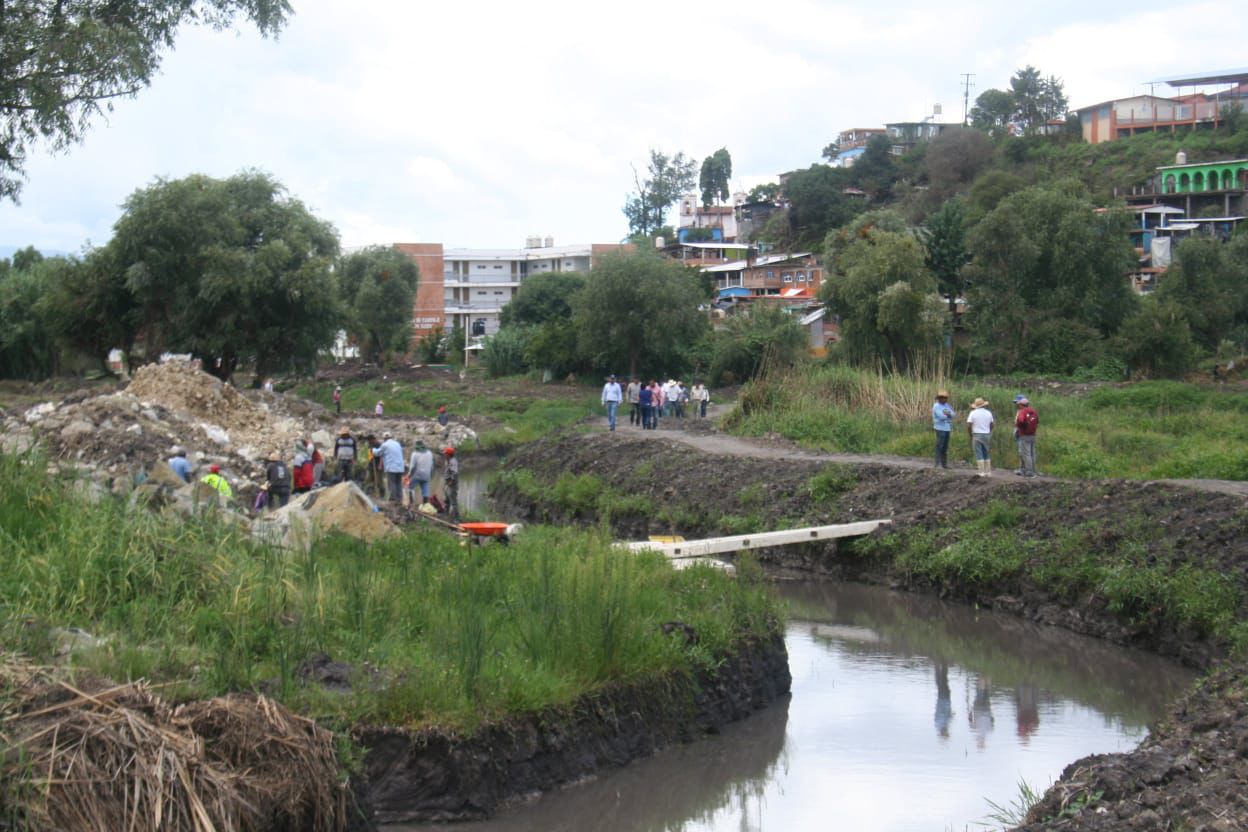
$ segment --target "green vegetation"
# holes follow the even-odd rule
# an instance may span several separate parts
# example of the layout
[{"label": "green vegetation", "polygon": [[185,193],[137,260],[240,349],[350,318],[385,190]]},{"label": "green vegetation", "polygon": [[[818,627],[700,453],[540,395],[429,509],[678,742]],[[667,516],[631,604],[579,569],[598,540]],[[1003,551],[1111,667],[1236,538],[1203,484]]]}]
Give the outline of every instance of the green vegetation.
[{"label": "green vegetation", "polygon": [[1237,623],[1241,595],[1232,577],[1186,561],[1181,553],[1149,550],[1147,534],[1158,534],[1154,526],[1125,520],[1113,531],[1093,522],[1060,529],[1052,540],[1039,541],[1021,525],[1026,515],[1025,505],[998,499],[964,512],[932,530],[914,527],[858,540],[849,546],[855,556],[870,560],[889,560],[896,571],[920,583],[954,586],[969,594],[1016,591],[1027,584],[1039,586],[1070,603],[1089,595],[1103,599],[1108,610],[1125,621],[1142,628],[1165,627],[1242,645],[1244,628]]},{"label": "green vegetation", "polygon": [[[173,696],[199,696],[264,687],[302,712],[357,721],[466,727],[502,714],[560,704],[607,684],[707,669],[744,634],[774,632],[779,625],[775,604],[749,568],[738,581],[711,569],[674,570],[659,556],[622,554],[602,534],[535,527],[511,545],[465,549],[451,536],[431,532],[407,535],[369,546],[344,537],[326,538],[305,555],[261,547],[213,516],[192,520],[162,517],[107,499],[94,506],[43,473],[40,459],[0,456],[0,546],[6,561],[0,580],[0,629],[7,642],[37,659],[48,659],[71,627],[83,628],[102,642],[73,652],[76,665],[121,680],[143,677],[172,685]],[[321,653],[355,668],[351,694],[333,694],[299,682],[299,664]],[[697,645],[663,635],[659,623],[679,619],[698,631]],[[567,499],[586,498],[575,486]]]},{"label": "green vegetation", "polygon": [[[499,379],[496,395],[474,395],[424,382],[394,382],[378,380],[343,384],[342,401],[344,411],[359,411],[371,414],[377,401],[384,400],[386,415],[413,415],[433,419],[439,406],[445,405],[455,419],[483,418],[499,425],[479,432],[481,448],[504,447],[531,441],[556,429],[573,424],[591,415],[601,414],[598,392],[587,389],[562,398],[545,398],[533,395],[524,379]],[[334,386],[330,381],[297,385],[293,393],[329,406]]]},{"label": "green vegetation", "polygon": [[951,441],[951,456],[970,460],[963,422],[971,400],[980,395],[988,400],[998,424],[993,437],[993,458],[998,469],[1017,463],[1012,434],[1014,394],[1027,392],[1041,419],[1038,443],[1038,465],[1043,472],[1065,477],[1196,478],[1248,480],[1248,393],[1218,390],[1172,381],[1149,381],[1121,387],[1103,387],[1080,397],[970,381],[951,383],[939,368],[915,368],[909,375],[856,369],[827,362],[801,374],[800,383],[784,373],[754,381],[742,390],[739,407],[727,416],[724,424],[735,433],[757,436],[775,432],[813,448],[836,452],[928,457],[934,446],[929,412],[936,388],[948,385],[958,416]]}]

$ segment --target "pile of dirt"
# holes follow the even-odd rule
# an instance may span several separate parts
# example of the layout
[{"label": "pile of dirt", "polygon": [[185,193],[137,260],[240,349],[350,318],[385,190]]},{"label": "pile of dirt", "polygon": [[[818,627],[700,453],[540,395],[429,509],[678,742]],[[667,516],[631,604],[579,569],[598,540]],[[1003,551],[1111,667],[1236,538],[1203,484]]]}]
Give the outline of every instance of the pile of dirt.
[{"label": "pile of dirt", "polygon": [[252,535],[283,547],[307,551],[315,539],[334,530],[370,543],[398,533],[398,529],[361,489],[352,482],[343,482],[327,488],[296,496],[284,507],[257,517],[252,524]]},{"label": "pile of dirt", "polygon": [[340,779],[332,734],[263,696],[234,695],[172,707],[143,684],[116,685],[101,679],[86,679],[73,684],[48,670],[10,659],[0,664],[0,684],[6,693],[2,727],[6,754],[1,764],[6,818],[20,820],[20,827],[35,830],[92,829],[143,830],[338,830],[346,825],[347,793]]},{"label": "pile of dirt", "polygon": [[146,406],[158,405],[178,415],[183,421],[198,423],[203,431],[223,446],[235,445],[242,456],[253,457],[273,449],[289,447],[304,432],[304,427],[292,418],[276,418],[268,409],[257,405],[232,386],[182,361],[169,361],[161,363],[145,365],[136,372],[126,391]]}]

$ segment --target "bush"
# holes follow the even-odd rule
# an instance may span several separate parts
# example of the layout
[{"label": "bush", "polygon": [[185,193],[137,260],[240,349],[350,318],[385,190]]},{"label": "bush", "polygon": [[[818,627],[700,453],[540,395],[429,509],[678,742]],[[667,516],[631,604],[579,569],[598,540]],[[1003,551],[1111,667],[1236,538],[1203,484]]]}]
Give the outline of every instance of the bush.
[{"label": "bush", "polygon": [[490,376],[496,377],[520,373],[525,370],[525,355],[528,338],[528,332],[519,327],[509,327],[500,330],[494,335],[485,339],[482,352],[483,360]]}]

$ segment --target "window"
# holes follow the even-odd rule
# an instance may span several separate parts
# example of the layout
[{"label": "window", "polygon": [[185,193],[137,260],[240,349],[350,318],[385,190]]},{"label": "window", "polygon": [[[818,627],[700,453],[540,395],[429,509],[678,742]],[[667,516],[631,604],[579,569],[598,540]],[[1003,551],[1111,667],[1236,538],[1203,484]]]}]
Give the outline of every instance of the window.
[{"label": "window", "polygon": [[775,275],[773,270],[768,270],[766,274],[768,279],[774,279]]},{"label": "window", "polygon": [[800,271],[797,274],[797,282],[806,282],[806,276],[804,272]]},{"label": "window", "polygon": [[474,336],[483,336],[486,332],[486,323],[485,319],[480,319],[480,318],[473,321],[471,327],[471,334]]},{"label": "window", "polygon": [[502,264],[496,264],[492,267],[496,270],[500,270],[503,268]]},{"label": "window", "polygon": [[503,291],[499,290],[495,290],[497,291],[494,291],[494,295],[499,296],[503,295]]},{"label": "window", "polygon": [[782,274],[782,279],[784,283],[793,283],[793,275],[787,272]]}]

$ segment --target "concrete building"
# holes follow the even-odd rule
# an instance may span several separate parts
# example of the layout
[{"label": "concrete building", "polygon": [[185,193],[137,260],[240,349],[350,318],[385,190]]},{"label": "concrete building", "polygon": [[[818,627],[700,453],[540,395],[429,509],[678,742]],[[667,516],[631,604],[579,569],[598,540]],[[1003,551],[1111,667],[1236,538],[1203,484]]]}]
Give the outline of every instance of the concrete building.
[{"label": "concrete building", "polygon": [[[1172,78],[1151,82],[1150,87],[1163,83],[1178,90],[1179,94],[1173,97],[1151,95],[1136,95],[1102,102],[1077,109],[1083,139],[1090,143],[1106,142],[1144,132],[1176,132],[1180,130],[1216,128],[1221,122],[1227,106],[1248,109],[1248,67]],[[1228,88],[1211,92],[1197,91],[1197,87],[1223,86]],[[1181,91],[1186,87],[1192,88],[1187,94]]]},{"label": "concrete building", "polygon": [[[730,205],[702,206],[698,193],[689,193],[682,196],[680,200],[677,233],[679,242],[707,242],[736,243],[738,235],[737,222],[734,207]],[[692,229],[702,229],[704,239],[691,239]],[[745,194],[735,194],[733,203],[744,202]]]},{"label": "concrete building", "polygon": [[[701,270],[715,277],[717,291],[725,297],[738,297],[746,299],[774,298],[781,299],[786,290],[806,290],[812,297],[816,295],[822,282],[822,270],[813,254],[807,253],[777,253],[705,267]],[[745,289],[741,292],[724,291],[733,289]]]},{"label": "concrete building", "polygon": [[417,262],[421,274],[413,316],[414,336],[419,338],[438,328],[448,331],[456,325],[460,325],[469,338],[490,335],[499,330],[499,313],[515,295],[526,278],[536,274],[567,272],[587,273],[600,256],[623,247],[618,244],[586,244],[555,246],[553,237],[534,237],[527,238],[524,248],[498,249],[443,248],[441,243],[401,243],[394,246]]}]

